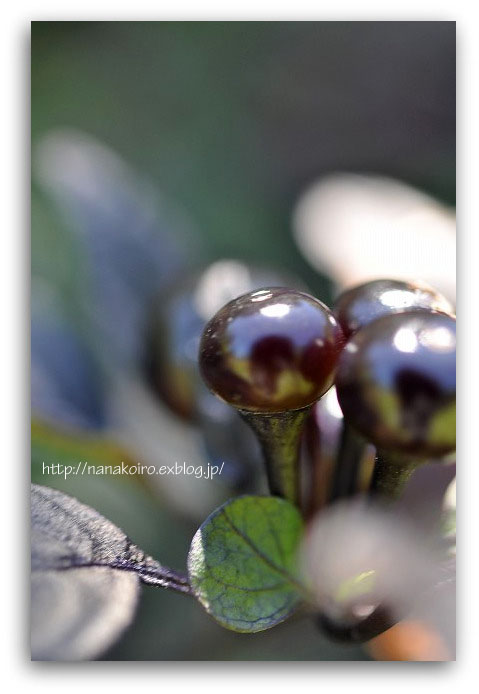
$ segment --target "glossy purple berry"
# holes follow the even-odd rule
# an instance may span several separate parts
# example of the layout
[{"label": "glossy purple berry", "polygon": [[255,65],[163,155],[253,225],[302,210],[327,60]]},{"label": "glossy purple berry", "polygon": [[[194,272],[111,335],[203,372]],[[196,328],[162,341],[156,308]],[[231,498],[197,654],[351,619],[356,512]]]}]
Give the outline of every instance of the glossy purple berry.
[{"label": "glossy purple berry", "polygon": [[338,399],[346,421],[382,451],[423,459],[443,456],[455,449],[456,343],[456,323],[453,317],[434,312],[417,311],[384,316],[364,326],[350,339],[342,353],[338,365],[336,384]]},{"label": "glossy purple berry", "polygon": [[305,408],[320,398],[333,383],[336,363],[344,341],[342,332],[330,310],[318,300],[302,292],[280,287],[273,287],[245,294],[227,304],[208,323],[201,339],[199,360],[201,372],[208,386],[221,398],[238,409],[266,413],[274,413]]},{"label": "glossy purple berry", "polygon": [[382,316],[397,313],[426,310],[448,314],[453,314],[453,308],[448,300],[436,291],[424,284],[386,279],[377,279],[357,286],[342,293],[335,302],[333,311],[347,339],[363,327]]},{"label": "glossy purple berry", "polygon": [[271,492],[300,505],[299,454],[302,430],[312,404],[332,386],[337,360],[344,342],[342,332],[330,310],[318,300],[300,291],[279,287],[271,287],[247,293],[227,304],[212,318],[204,330],[200,345],[199,362],[201,373],[208,387],[218,396],[237,409],[254,431],[262,448]]}]

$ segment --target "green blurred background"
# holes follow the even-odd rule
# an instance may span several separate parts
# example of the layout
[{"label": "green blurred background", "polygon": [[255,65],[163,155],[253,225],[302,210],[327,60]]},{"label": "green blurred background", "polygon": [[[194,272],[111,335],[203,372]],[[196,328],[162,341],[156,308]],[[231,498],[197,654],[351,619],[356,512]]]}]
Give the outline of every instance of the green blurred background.
[{"label": "green blurred background", "polygon": [[380,172],[414,183],[450,203],[455,199],[455,23],[449,22],[107,22],[35,22],[32,31],[32,142],[54,126],[71,126],[83,130],[110,145],[184,207],[198,226],[204,257],[236,256],[261,258],[297,269],[300,262],[290,234],[290,210],[305,186],[324,173],[339,170]]},{"label": "green blurred background", "polygon": [[[47,133],[57,127],[75,128],[92,135],[120,154],[132,167],[183,208],[195,225],[199,260],[233,257],[265,263],[298,274],[323,301],[330,298],[328,278],[319,276],[301,256],[291,236],[291,210],[304,188],[323,174],[339,171],[375,172],[402,179],[453,205],[455,201],[455,23],[449,22],[36,22],[32,23],[32,148]],[[193,601],[165,591],[144,588],[136,621],[104,658],[134,660],[179,659],[366,660],[364,649],[333,644],[322,637],[311,622],[299,617],[268,632],[248,637],[220,629]],[[117,523],[141,546],[167,564],[183,568],[189,542],[196,527],[192,521],[176,515],[139,482],[97,478],[72,481],[38,475],[36,465],[48,456],[61,463],[82,457],[107,459],[104,444],[88,437],[72,442],[40,429],[33,441],[33,480],[67,490]],[[51,204],[34,182],[32,194],[32,269],[34,276],[55,283],[72,315],[81,275],[75,244]]]}]

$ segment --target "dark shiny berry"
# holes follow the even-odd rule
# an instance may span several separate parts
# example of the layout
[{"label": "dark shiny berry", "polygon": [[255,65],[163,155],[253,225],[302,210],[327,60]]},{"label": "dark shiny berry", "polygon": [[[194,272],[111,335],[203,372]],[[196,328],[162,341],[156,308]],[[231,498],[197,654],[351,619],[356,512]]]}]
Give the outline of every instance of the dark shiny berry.
[{"label": "dark shiny berry", "polygon": [[361,328],[384,315],[421,310],[429,310],[449,314],[453,314],[453,308],[445,297],[423,284],[396,280],[380,279],[360,285],[342,293],[335,302],[333,312],[347,339]]},{"label": "dark shiny berry", "polygon": [[[186,419],[194,421],[204,420],[204,412],[214,408],[216,415],[222,405],[208,392],[214,403],[204,395],[204,386],[198,374],[198,350],[202,332],[206,324],[223,305],[242,294],[264,286],[287,283],[290,278],[269,268],[251,265],[234,259],[221,259],[182,278],[156,298],[151,310],[148,345],[148,374],[154,390],[175,413]],[[225,416],[236,422],[238,418],[223,404]]]},{"label": "dark shiny berry", "polygon": [[237,408],[257,412],[279,412],[307,407],[318,399],[332,385],[337,358],[344,343],[342,332],[330,310],[318,300],[302,292],[285,288],[275,287],[250,292],[228,303],[208,323],[201,340],[199,358],[201,372],[208,386],[220,397]]},{"label": "dark shiny berry", "polygon": [[417,311],[384,316],[362,328],[350,339],[341,355],[338,366],[336,384],[338,399],[346,421],[380,449],[423,458],[439,457],[455,449],[456,333],[455,318],[438,313]]}]

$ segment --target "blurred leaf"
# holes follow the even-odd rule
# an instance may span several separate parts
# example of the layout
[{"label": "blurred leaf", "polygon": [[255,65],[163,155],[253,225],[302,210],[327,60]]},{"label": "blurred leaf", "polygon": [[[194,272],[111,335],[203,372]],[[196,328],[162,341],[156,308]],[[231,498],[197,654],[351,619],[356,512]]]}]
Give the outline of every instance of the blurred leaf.
[{"label": "blurred leaf", "polygon": [[91,508],[56,490],[32,484],[32,560],[32,658],[38,660],[77,660],[94,657],[106,649],[128,625],[133,617],[138,597],[139,581],[164,587],[172,587],[182,592],[190,592],[187,580],[163,567],[131,542],[124,532]]},{"label": "blurred leaf", "polygon": [[[55,488],[65,493],[78,497],[120,526],[127,527],[132,535],[151,553],[165,550],[172,529],[166,530],[170,521],[148,483],[149,479],[139,474],[115,475],[102,472],[123,462],[131,468],[135,463],[131,452],[108,436],[94,432],[87,432],[55,427],[41,420],[33,419],[31,429],[31,482]],[[175,552],[173,556],[167,558],[173,563],[184,560],[184,555]],[[183,541],[188,544],[191,534],[190,529]],[[87,474],[82,474],[84,462],[88,464]]]},{"label": "blurred leaf", "polygon": [[137,364],[142,356],[144,331],[148,308],[153,296],[185,266],[185,259],[194,242],[189,233],[189,224],[184,215],[127,166],[117,154],[90,136],[73,130],[54,130],[39,142],[34,153],[34,174],[39,186],[54,201],[66,228],[71,231],[82,249],[84,263],[82,268],[86,281],[83,288],[82,309],[111,351],[108,356],[124,364]]},{"label": "blurred leaf", "polygon": [[85,261],[85,255],[81,244],[78,239],[62,221],[57,209],[47,195],[46,195],[33,180],[31,196],[31,233],[32,315],[38,315],[40,309],[55,307],[56,311],[73,322],[79,323],[79,299],[84,290],[85,275],[82,269]]},{"label": "blurred leaf", "polygon": [[[180,567],[184,565],[187,551],[198,522],[186,519],[176,514],[169,497],[173,494],[167,489],[164,495],[156,481],[162,476],[134,474],[132,466],[147,461],[137,457],[137,452],[114,438],[119,432],[102,433],[77,431],[55,428],[45,422],[33,419],[31,430],[31,449],[32,455],[31,476],[32,482],[53,488],[80,499],[119,526],[128,529],[129,533],[143,549],[153,556],[160,556],[166,564]],[[80,461],[88,463],[87,474],[59,474],[52,464],[70,465],[76,471]],[[108,467],[121,465],[123,461],[132,473],[126,475],[108,474]],[[201,521],[208,514],[206,509],[201,515]],[[208,482],[204,482],[204,489],[211,486]],[[163,446],[159,437],[158,448]],[[210,503],[207,509],[215,505]]]},{"label": "blurred leaf", "polygon": [[[111,385],[111,391],[109,395],[109,407],[113,418],[122,433],[122,438],[135,453],[139,460],[158,469],[176,462],[189,466],[206,468],[208,461],[200,429],[180,419],[139,380],[119,372]],[[212,479],[197,479],[195,475],[185,474],[150,475],[147,477],[152,489],[157,490],[169,507],[180,513],[185,517],[195,519],[194,527],[205,518],[210,509],[222,503],[232,492],[225,486],[229,483],[220,474]]]},{"label": "blurred leaf", "polygon": [[135,574],[114,570],[107,567],[92,567],[88,569],[72,569],[67,572],[55,571],[37,571],[32,574],[31,611],[32,638],[31,645],[33,660],[74,661],[95,658],[116,640],[131,621],[135,613],[139,590],[139,580]]},{"label": "blurred leaf", "polygon": [[297,551],[303,528],[302,519],[297,509],[286,501],[274,497],[244,496],[227,502],[213,513],[201,526],[193,538],[188,558],[188,568],[191,585],[197,597],[209,613],[224,627],[241,632],[255,632],[270,628],[288,617],[299,603],[302,590],[297,578]]},{"label": "blurred leaf", "polygon": [[79,461],[87,460],[90,465],[117,465],[124,461],[129,464],[133,464],[130,452],[123,448],[107,437],[97,434],[86,434],[76,431],[58,429],[37,419],[33,419],[31,428],[32,444],[32,481],[41,482],[44,475],[42,471],[44,461],[46,465],[53,463],[60,463],[64,465],[78,465]]},{"label": "blurred leaf", "polygon": [[32,484],[32,570],[60,570],[79,567],[104,566],[135,572],[145,583],[167,587],[173,587],[186,593],[190,592],[187,579],[162,566],[130,541],[124,532],[93,509],[57,490]]},{"label": "blurred leaf", "polygon": [[32,317],[31,336],[31,399],[32,411],[39,416],[55,423],[80,429],[101,429],[107,423],[104,402],[104,383],[100,372],[82,336],[60,317],[50,314]]}]

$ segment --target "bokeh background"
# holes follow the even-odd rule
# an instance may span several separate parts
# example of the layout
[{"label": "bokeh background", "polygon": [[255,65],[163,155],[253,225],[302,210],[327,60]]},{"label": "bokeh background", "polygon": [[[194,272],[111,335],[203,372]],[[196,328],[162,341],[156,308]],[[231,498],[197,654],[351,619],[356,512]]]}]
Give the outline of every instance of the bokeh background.
[{"label": "bokeh background", "polygon": [[[194,486],[158,489],[142,479],[84,478],[64,480],[41,473],[42,460],[111,462],[120,456],[147,457],[173,424],[163,402],[156,410],[145,393],[153,392],[141,345],[149,340],[145,316],[154,312],[171,282],[188,284],[196,268],[227,257],[266,266],[297,279],[328,304],[338,280],[304,255],[293,234],[293,212],[306,189],[323,177],[339,172],[380,175],[401,181],[433,198],[447,209],[455,205],[455,24],[451,22],[33,22],[32,27],[32,406],[33,410],[32,479],[62,489],[94,507],[123,528],[137,544],[168,565],[183,569],[190,540],[199,523],[214,507],[213,499]],[[364,648],[336,644],[323,637],[311,622],[299,617],[270,631],[249,637],[221,630],[192,600],[158,589],[144,588],[135,622],[102,658],[134,660],[238,660],[361,660],[370,657]],[[132,423],[114,400],[132,398],[123,409],[135,409],[136,386],[141,389],[140,403],[149,400],[143,428],[131,435]],[[178,420],[178,435],[196,436],[198,426]],[[214,503],[230,498],[233,485],[214,488]],[[111,149],[128,166],[128,176],[118,175],[118,159],[105,163]],[[114,390],[118,374],[126,376],[130,390]],[[150,277],[148,286],[139,287],[138,277]],[[115,353],[114,343],[132,347]],[[134,445],[151,436],[151,445]]]}]

